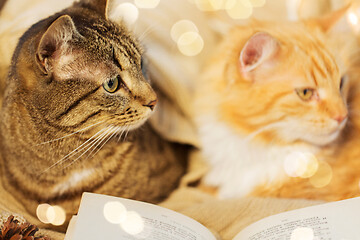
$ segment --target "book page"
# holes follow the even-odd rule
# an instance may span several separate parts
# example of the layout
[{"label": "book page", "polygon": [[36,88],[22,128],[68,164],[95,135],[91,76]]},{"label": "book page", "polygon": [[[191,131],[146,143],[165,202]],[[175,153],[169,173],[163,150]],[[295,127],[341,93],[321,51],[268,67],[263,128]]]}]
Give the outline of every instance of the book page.
[{"label": "book page", "polygon": [[72,216],[72,218],[70,220],[67,230],[64,240],[71,240],[72,234],[73,236],[73,231],[76,223],[77,217],[78,216]]},{"label": "book page", "polygon": [[198,222],[186,216],[171,210],[155,205],[137,201],[97,194],[89,193],[84,193],[81,202],[78,214],[68,229],[66,236],[66,240],[78,240],[82,239],[93,240],[105,239],[110,240],[136,240],[140,239],[155,240],[214,240],[216,239],[209,230]]},{"label": "book page", "polygon": [[353,198],[351,199],[328,203],[304,208],[282,213],[265,218],[250,225],[235,236],[234,240],[288,240],[308,239],[319,240],[354,240],[359,239],[360,233],[360,198]]}]

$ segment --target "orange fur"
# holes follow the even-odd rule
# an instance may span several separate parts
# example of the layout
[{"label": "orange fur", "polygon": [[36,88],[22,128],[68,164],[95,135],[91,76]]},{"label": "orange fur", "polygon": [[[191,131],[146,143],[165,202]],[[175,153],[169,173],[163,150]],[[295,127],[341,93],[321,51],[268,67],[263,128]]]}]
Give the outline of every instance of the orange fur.
[{"label": "orange fur", "polygon": [[[310,36],[306,39],[307,33],[293,35],[287,38],[275,29],[275,31],[266,30],[279,39],[283,39],[282,44],[283,51],[277,56],[279,63],[270,72],[260,73],[254,77],[253,82],[260,83],[256,85],[241,79],[237,69],[233,69],[230,74],[235,75],[236,81],[232,86],[230,91],[226,92],[221,103],[221,112],[222,120],[231,124],[234,128],[240,132],[250,133],[255,130],[268,124],[272,121],[277,121],[289,114],[301,116],[308,115],[321,114],[325,117],[331,116],[342,110],[342,99],[336,89],[331,89],[335,86],[338,87],[341,76],[332,56],[327,52],[323,53],[321,48],[317,47],[322,43]],[[308,103],[299,101],[298,97],[294,94],[294,86],[309,86],[314,87],[321,84],[326,85],[327,90],[330,92],[334,91],[334,97],[325,100],[313,106],[309,107]],[[237,38],[243,38],[242,29],[236,29],[228,42],[238,42]],[[308,78],[308,74],[309,70],[315,72],[310,74],[314,75],[315,79]],[[318,59],[319,58],[324,61],[323,66],[317,65]],[[231,56],[230,61],[236,62],[237,56]],[[295,46],[299,48],[299,53],[294,55]],[[289,32],[293,29],[291,25],[289,28],[281,31]],[[298,108],[294,108],[295,104],[299,104]],[[328,80],[333,82],[328,86]],[[300,42],[301,44],[296,44],[293,42]],[[274,131],[272,136],[277,135]],[[278,71],[282,73],[279,77]],[[329,80],[328,76],[333,76]],[[241,108],[238,107],[241,102]],[[239,52],[235,50],[234,53]]]},{"label": "orange fur", "polygon": [[348,124],[344,130],[341,141],[337,144],[330,147],[334,150],[328,155],[326,147],[317,157],[325,159],[331,169],[329,173],[331,176],[330,181],[322,187],[317,187],[312,184],[310,179],[298,177],[288,179],[278,186],[261,186],[254,190],[252,195],[259,196],[273,197],[292,198],[299,198],[316,199],[332,201],[345,199],[353,197],[360,196],[360,137],[360,121],[359,117],[360,95],[360,88],[359,81],[360,73],[358,65],[360,63],[355,63],[353,67],[347,71],[351,79],[350,84],[351,87],[348,102],[350,115]]},{"label": "orange fur", "polygon": [[[297,22],[275,23],[258,21],[248,26],[239,26],[227,35],[205,71],[197,90],[196,103],[197,122],[205,156],[213,167],[204,180],[205,184],[219,187],[220,196],[227,197],[250,194],[259,196],[296,197],[324,199],[340,199],[359,194],[357,167],[356,157],[352,156],[342,147],[349,145],[353,136],[346,133],[354,129],[354,116],[347,107],[347,99],[354,96],[356,78],[354,71],[349,71],[351,58],[349,53],[354,45],[348,38],[348,43],[340,45],[336,36],[331,36],[328,32],[331,27],[345,12],[346,8],[322,18]],[[310,186],[309,179],[290,178],[286,176],[283,167],[283,160],[293,151],[303,151],[315,154],[320,161],[328,161],[333,170],[333,180],[327,187],[320,190]],[[352,76],[340,86],[342,77],[347,74]],[[311,91],[310,99],[306,99],[300,96]]]}]

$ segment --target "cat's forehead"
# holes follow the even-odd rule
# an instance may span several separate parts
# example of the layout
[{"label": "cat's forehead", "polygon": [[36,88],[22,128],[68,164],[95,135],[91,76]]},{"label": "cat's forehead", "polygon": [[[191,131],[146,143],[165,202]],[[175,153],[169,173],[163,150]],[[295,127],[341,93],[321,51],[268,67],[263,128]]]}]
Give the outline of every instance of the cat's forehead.
[{"label": "cat's forehead", "polygon": [[301,76],[302,82],[307,81],[309,84],[317,86],[328,85],[329,82],[338,81],[342,72],[340,68],[340,59],[336,58],[334,53],[323,39],[319,38],[315,35],[309,34],[301,36],[297,34],[288,39],[287,49],[289,49],[286,59],[291,60],[288,68],[294,68],[297,76]]},{"label": "cat's forehead", "polygon": [[140,62],[142,54],[142,49],[136,38],[124,27],[109,21],[102,19],[97,19],[88,21],[84,21],[78,19],[74,16],[74,21],[76,25],[77,30],[83,37],[82,41],[83,45],[87,51],[93,52],[93,57],[98,58],[101,60],[106,59],[110,59],[114,58],[115,53],[120,53],[117,55],[122,55],[132,63],[135,64]]}]

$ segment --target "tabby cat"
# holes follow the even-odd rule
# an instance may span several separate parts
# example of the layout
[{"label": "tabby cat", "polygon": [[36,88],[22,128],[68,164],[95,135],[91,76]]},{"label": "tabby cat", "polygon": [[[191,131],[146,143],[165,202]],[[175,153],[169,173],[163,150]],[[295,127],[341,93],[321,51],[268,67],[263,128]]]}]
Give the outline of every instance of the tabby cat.
[{"label": "tabby cat", "polygon": [[[278,186],[288,180],[284,167],[284,162],[293,161],[290,157],[298,154],[308,156],[317,156],[319,160],[328,160],[327,156],[335,156],[336,146],[345,137],[343,129],[347,124],[349,116],[347,105],[350,83],[346,75],[348,63],[341,52],[334,52],[330,45],[329,31],[346,11],[346,7],[322,18],[280,23],[255,21],[248,26],[238,26],[228,34],[207,67],[197,89],[196,102],[197,121],[205,159],[210,163],[210,169],[204,180],[205,186],[215,186],[219,197],[227,197],[247,195],[276,196],[291,197],[316,198],[317,189],[313,188],[313,194],[297,191],[292,191],[292,184],[288,184],[286,193]],[[330,191],[326,194],[339,198],[343,196]],[[345,51],[345,44],[338,49]],[[346,182],[341,182],[342,186],[346,186]],[[281,196],[278,191],[283,191]],[[320,198],[326,198],[323,194]],[[358,190],[353,194],[358,194]]]},{"label": "tabby cat", "polygon": [[7,82],[0,119],[1,139],[1,180],[6,190],[19,199],[29,212],[34,214],[39,203],[47,203],[59,205],[65,209],[68,217],[76,213],[82,192],[87,191],[119,196],[151,202],[161,201],[177,186],[179,179],[184,172],[187,147],[165,141],[146,123],[156,104],[157,98],[147,76],[143,50],[140,44],[130,31],[122,24],[115,24],[107,19],[107,0],[81,0],[70,7],[33,25],[21,38],[14,53]]}]

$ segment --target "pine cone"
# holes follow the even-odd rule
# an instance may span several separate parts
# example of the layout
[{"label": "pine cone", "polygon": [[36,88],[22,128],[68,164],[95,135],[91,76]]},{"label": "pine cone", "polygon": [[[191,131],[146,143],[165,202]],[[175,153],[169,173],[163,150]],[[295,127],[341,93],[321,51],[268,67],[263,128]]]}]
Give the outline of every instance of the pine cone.
[{"label": "pine cone", "polygon": [[39,230],[36,226],[32,225],[29,223],[25,223],[19,224],[19,220],[14,220],[14,216],[12,215],[8,217],[8,218],[0,232],[0,240],[50,240],[49,238],[45,237],[34,237],[35,233]]}]

